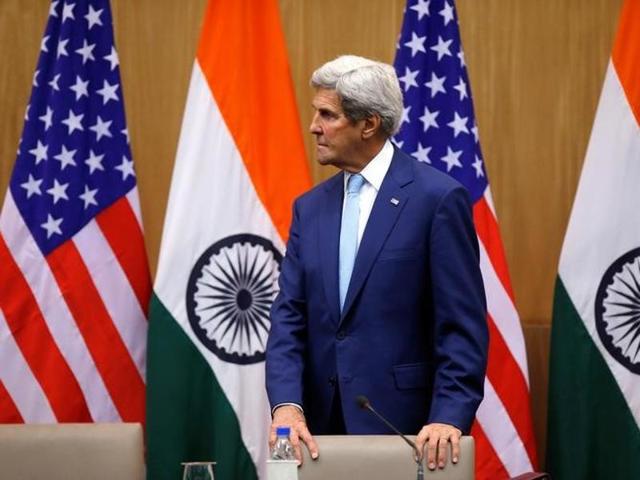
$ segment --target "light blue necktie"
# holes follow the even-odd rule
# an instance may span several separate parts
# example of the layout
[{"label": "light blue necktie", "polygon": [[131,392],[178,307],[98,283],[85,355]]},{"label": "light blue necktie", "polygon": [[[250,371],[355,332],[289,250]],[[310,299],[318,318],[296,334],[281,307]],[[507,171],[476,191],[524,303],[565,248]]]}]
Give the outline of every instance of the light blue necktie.
[{"label": "light blue necktie", "polygon": [[340,310],[342,311],[351,277],[357,251],[358,241],[358,223],[360,210],[359,205],[359,196],[360,190],[365,181],[364,177],[360,174],[350,175],[347,184],[346,198],[343,209],[340,236],[339,259],[339,284]]}]

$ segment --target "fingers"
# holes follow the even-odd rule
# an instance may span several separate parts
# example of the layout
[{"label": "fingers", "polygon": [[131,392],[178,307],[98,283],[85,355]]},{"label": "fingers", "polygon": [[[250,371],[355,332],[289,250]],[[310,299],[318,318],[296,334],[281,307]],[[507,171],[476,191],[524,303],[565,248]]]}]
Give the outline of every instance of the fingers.
[{"label": "fingers", "polygon": [[313,437],[307,427],[305,423],[299,423],[292,429],[291,436],[291,442],[294,449],[294,453],[300,465],[303,465],[304,457],[302,450],[303,442],[306,446],[312,459],[315,460],[319,457],[319,449]]},{"label": "fingers", "polygon": [[439,437],[438,444],[437,459],[439,468],[442,469],[445,467],[447,460],[449,438],[445,434]]},{"label": "fingers", "polygon": [[285,425],[290,427],[290,441],[297,461],[301,466],[304,460],[302,449],[302,442],[306,445],[312,459],[317,459],[319,455],[319,449],[313,437],[307,427],[304,416],[298,408],[291,406],[283,406],[276,409],[273,417],[269,439],[269,445],[272,449],[276,440],[276,427]]},{"label": "fingers", "polygon": [[438,444],[439,436],[434,433],[436,432],[430,432],[427,442],[427,465],[430,470],[434,470],[436,467],[435,460],[436,462],[436,455]]},{"label": "fingers", "polygon": [[415,441],[417,453],[416,451],[417,458],[415,459],[421,461],[424,453],[424,449],[428,434],[427,428],[425,425],[420,431],[417,436]]},{"label": "fingers", "polygon": [[272,424],[268,442],[269,443],[269,447],[270,451],[274,447],[277,436],[276,435],[276,426]]},{"label": "fingers", "polygon": [[306,445],[309,451],[311,458],[315,461],[319,456],[319,450],[317,445],[313,437],[306,427],[302,433],[301,431],[301,435],[302,440]]},{"label": "fingers", "polygon": [[421,454],[426,446],[426,461],[427,465],[430,470],[435,470],[436,466],[441,469],[445,468],[448,458],[449,442],[451,442],[451,455],[452,463],[457,463],[460,456],[460,441],[461,431],[452,425],[434,423],[424,426],[418,434],[416,438],[416,447]]},{"label": "fingers", "polygon": [[452,435],[450,438],[451,443],[452,447],[452,463],[455,464],[458,462],[460,455],[460,435]]},{"label": "fingers", "polygon": [[300,437],[298,433],[297,428],[291,428],[290,439],[294,452],[295,457],[300,467],[303,463],[303,458],[301,445],[300,441]]}]

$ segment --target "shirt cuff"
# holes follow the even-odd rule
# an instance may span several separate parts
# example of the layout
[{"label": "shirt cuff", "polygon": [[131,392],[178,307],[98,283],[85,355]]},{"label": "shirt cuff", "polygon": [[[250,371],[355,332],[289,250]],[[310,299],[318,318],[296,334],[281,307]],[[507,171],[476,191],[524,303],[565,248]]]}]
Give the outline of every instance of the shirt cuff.
[{"label": "shirt cuff", "polygon": [[304,416],[304,411],[301,405],[291,402],[284,402],[276,405],[271,409],[272,418],[275,412],[279,407],[286,406],[293,406],[300,410],[300,411]]}]

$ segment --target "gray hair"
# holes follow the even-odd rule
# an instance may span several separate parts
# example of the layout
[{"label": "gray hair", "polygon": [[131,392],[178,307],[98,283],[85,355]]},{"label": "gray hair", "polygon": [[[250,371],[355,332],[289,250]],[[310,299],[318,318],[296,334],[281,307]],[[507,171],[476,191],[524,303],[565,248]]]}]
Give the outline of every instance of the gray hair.
[{"label": "gray hair", "polygon": [[343,110],[347,118],[353,121],[358,121],[377,113],[381,118],[381,129],[388,136],[392,136],[399,130],[403,109],[403,97],[395,70],[391,65],[352,55],[344,55],[324,64],[313,73],[310,82],[313,87],[326,89],[335,90],[341,101]]}]

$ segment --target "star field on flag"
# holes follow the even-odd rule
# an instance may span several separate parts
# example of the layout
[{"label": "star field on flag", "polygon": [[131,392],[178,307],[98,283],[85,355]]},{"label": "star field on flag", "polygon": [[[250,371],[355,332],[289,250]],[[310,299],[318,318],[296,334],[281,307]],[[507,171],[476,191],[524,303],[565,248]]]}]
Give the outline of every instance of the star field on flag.
[{"label": "star field on flag", "polygon": [[136,181],[125,118],[118,57],[114,45],[112,21],[109,0],[52,0],[46,27],[42,41],[14,169],[0,215],[0,351],[5,353],[0,362],[0,423],[113,422],[144,422],[145,414],[146,340],[150,281]]},{"label": "star field on flag", "polygon": [[421,1],[411,2],[405,18],[396,53],[395,66],[405,100],[405,107],[401,129],[395,137],[395,143],[406,152],[421,162],[425,162],[451,175],[467,187],[474,202],[482,196],[487,186],[487,182],[478,138],[473,104],[467,86],[469,82],[453,6],[448,1]]},{"label": "star field on flag", "polygon": [[136,183],[126,129],[117,56],[113,43],[110,10],[57,1],[51,4],[50,17],[43,40],[20,147],[10,185],[16,204],[40,249],[46,254],[71,237],[100,212],[133,188]]}]

